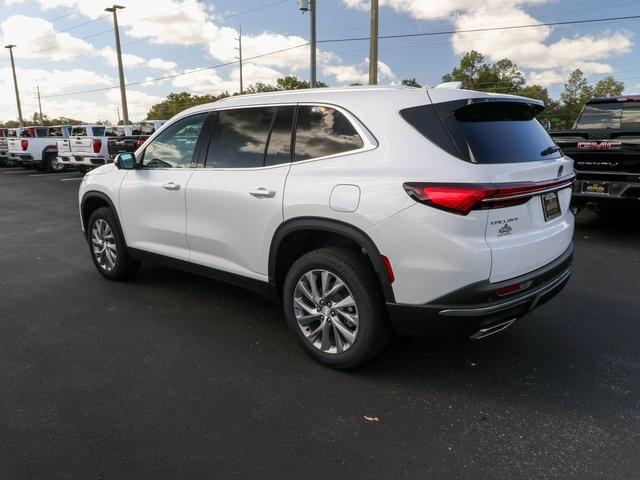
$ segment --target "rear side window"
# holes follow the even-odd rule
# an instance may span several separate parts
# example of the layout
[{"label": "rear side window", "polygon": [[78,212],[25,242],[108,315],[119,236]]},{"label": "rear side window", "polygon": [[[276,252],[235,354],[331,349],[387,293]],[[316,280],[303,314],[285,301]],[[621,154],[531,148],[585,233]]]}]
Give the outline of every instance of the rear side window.
[{"label": "rear side window", "polygon": [[87,128],[81,127],[73,127],[71,131],[71,136],[76,136],[78,137],[83,136],[81,137],[87,136],[86,129]]},{"label": "rear side window", "polygon": [[143,168],[153,169],[154,168],[181,168],[194,167],[193,157],[198,139],[207,115],[205,112],[180,119],[170,125],[156,136],[145,149],[143,155],[142,164]]},{"label": "rear side window", "polygon": [[340,112],[332,108],[323,106],[299,106],[296,124],[295,153],[295,160],[297,161],[344,153],[362,148],[364,144],[362,139],[348,119]]},{"label": "rear side window", "polygon": [[244,108],[219,111],[214,127],[206,161],[206,168],[248,168],[263,167],[266,147],[276,107],[259,107],[257,108]]},{"label": "rear side window", "polygon": [[562,154],[541,124],[534,117],[542,111],[542,107],[536,104],[513,101],[475,101],[462,100],[408,108],[400,111],[401,116],[420,133],[449,153],[461,159],[472,163],[485,164],[517,163],[559,158]]}]

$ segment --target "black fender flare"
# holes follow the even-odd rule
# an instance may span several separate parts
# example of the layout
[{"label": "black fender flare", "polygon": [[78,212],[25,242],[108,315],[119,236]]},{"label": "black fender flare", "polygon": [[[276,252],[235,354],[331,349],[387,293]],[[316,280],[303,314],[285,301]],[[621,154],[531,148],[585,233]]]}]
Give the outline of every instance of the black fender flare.
[{"label": "black fender flare", "polygon": [[45,160],[45,156],[50,153],[55,153],[57,157],[57,155],[58,151],[56,146],[49,145],[44,148],[41,155],[41,161],[43,161]]},{"label": "black fender flare", "polygon": [[[127,244],[125,235],[120,222],[119,216],[114,204],[108,195],[102,192],[98,191],[91,190],[84,193],[82,198],[80,207],[81,213],[81,220],[83,229],[86,233],[86,227],[84,217],[85,219],[85,206],[88,199],[94,198],[98,198],[105,201],[109,206],[112,211],[119,230],[126,245]],[[88,238],[87,234],[84,236]]]},{"label": "black fender flare", "polygon": [[268,274],[270,283],[275,284],[277,260],[279,249],[282,242],[288,235],[296,231],[305,230],[313,230],[329,232],[345,236],[359,245],[369,257],[377,276],[386,302],[396,302],[389,277],[382,261],[381,254],[373,241],[365,232],[354,226],[338,220],[316,217],[299,217],[288,220],[279,226],[275,232],[272,239],[269,252]]}]

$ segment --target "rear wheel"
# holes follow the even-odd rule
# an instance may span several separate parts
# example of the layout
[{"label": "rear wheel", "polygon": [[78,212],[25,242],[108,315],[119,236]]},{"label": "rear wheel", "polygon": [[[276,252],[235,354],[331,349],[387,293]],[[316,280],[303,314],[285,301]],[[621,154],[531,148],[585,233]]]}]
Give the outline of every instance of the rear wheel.
[{"label": "rear wheel", "polygon": [[108,207],[102,207],[93,212],[87,225],[87,232],[90,250],[95,264],[102,275],[112,280],[123,280],[131,277],[137,273],[140,263],[131,258],[127,251],[126,246],[113,213]]},{"label": "rear wheel", "polygon": [[65,165],[57,161],[57,155],[54,153],[46,153],[44,159],[44,163],[46,170],[52,173],[59,173],[65,170]]},{"label": "rear wheel", "polygon": [[386,317],[380,289],[372,269],[359,253],[347,249],[330,247],[319,249],[306,254],[296,261],[287,275],[283,290],[284,309],[289,328],[298,339],[307,353],[320,362],[333,368],[342,369],[354,368],[367,362],[377,355],[386,345],[390,337],[390,330]]}]

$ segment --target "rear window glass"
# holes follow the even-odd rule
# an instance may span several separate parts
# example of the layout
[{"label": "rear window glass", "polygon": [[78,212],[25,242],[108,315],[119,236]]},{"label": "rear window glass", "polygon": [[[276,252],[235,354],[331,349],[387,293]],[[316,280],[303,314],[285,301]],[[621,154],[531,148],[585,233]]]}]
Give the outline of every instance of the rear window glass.
[{"label": "rear window glass", "polygon": [[636,102],[611,102],[609,103],[596,103],[586,105],[576,125],[576,128],[585,129],[609,129],[640,128],[640,103]]},{"label": "rear window glass", "polygon": [[123,127],[107,127],[106,129],[105,127],[104,135],[110,137],[122,137],[126,135],[125,130]]},{"label": "rear window glass", "polygon": [[105,127],[92,127],[92,135],[95,136],[104,136]]},{"label": "rear window glass", "polygon": [[400,111],[401,116],[422,134],[447,152],[470,163],[485,164],[517,163],[559,158],[562,154],[541,124],[534,117],[543,109],[539,105],[522,102],[504,101],[488,101],[471,102],[463,100],[407,108]]},{"label": "rear window glass", "polygon": [[155,131],[154,124],[141,123],[139,124],[134,124],[132,127],[132,131],[131,135],[152,135]]},{"label": "rear window glass", "polygon": [[50,137],[63,137],[63,131],[62,127],[49,127],[47,135]]},{"label": "rear window glass", "polygon": [[15,130],[9,130],[7,134],[8,137],[17,137],[17,131]]}]

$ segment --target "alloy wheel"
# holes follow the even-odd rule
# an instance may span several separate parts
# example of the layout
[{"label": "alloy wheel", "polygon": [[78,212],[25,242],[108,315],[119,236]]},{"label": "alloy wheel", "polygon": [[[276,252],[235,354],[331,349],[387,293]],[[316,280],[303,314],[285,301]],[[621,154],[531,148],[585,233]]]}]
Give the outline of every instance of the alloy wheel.
[{"label": "alloy wheel", "polygon": [[305,273],[298,281],[295,288],[293,299],[293,307],[297,323],[308,342],[322,352],[332,354],[339,354],[349,349],[354,343],[358,335],[359,325],[358,309],[354,298],[344,281],[333,273],[326,270],[317,269]]},{"label": "alloy wheel", "polygon": [[104,220],[99,218],[93,224],[91,232],[91,241],[94,257],[101,268],[107,271],[111,271],[115,266],[117,258],[117,251],[114,234],[108,223]]}]

